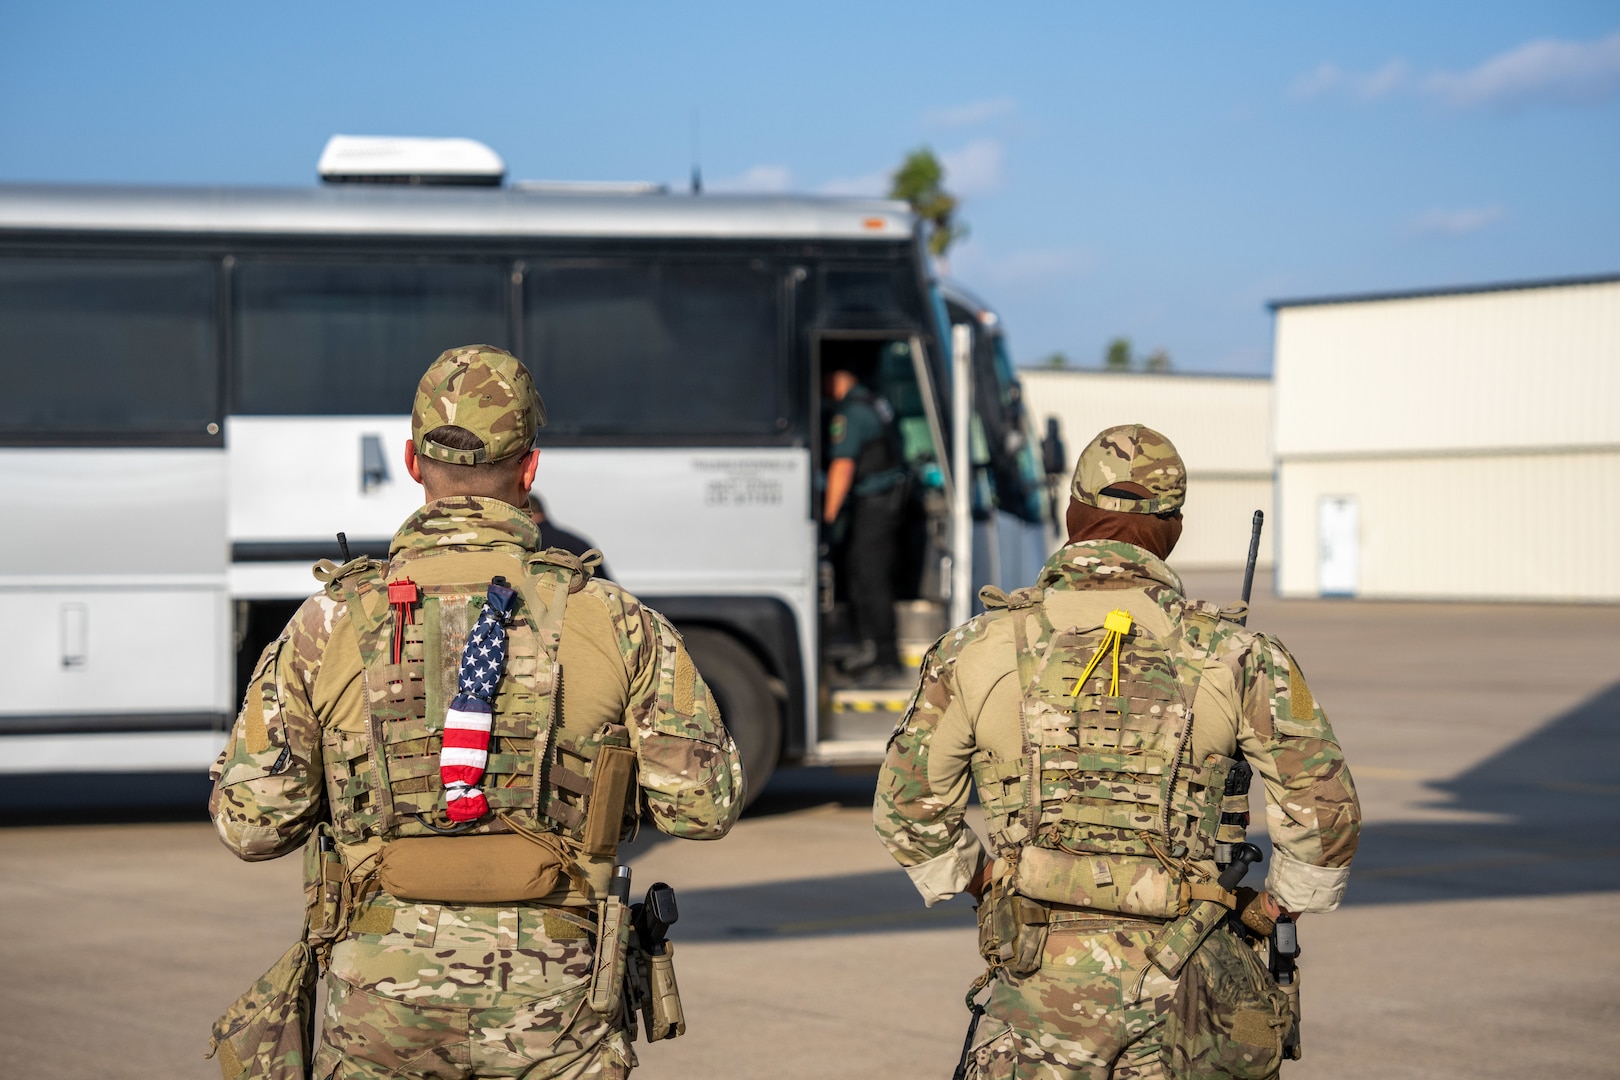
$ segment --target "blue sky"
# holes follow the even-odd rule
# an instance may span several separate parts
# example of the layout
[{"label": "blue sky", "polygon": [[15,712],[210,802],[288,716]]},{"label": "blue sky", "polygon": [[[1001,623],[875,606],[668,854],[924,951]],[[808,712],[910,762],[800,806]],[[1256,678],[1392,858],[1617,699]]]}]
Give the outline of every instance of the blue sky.
[{"label": "blue sky", "polygon": [[653,179],[685,184],[697,110],[703,172],[710,189],[878,192],[905,150],[928,144],[944,157],[973,235],[952,257],[951,272],[1002,310],[1020,363],[1058,351],[1093,365],[1111,336],[1169,350],[1178,369],[1253,372],[1270,367],[1270,298],[1620,272],[1620,5],[1592,3],[1133,6],[1071,3],[981,4],[538,3],[24,4],[0,5],[0,180],[308,184],[329,134],[462,135],[489,142],[517,178]]}]

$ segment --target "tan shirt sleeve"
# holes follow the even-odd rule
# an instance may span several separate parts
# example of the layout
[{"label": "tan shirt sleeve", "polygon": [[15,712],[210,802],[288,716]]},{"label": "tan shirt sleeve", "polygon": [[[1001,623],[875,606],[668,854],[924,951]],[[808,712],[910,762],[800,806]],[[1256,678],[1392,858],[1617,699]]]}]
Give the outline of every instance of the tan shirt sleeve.
[{"label": "tan shirt sleeve", "polygon": [[1296,913],[1333,911],[1342,900],[1359,838],[1360,808],[1351,774],[1324,711],[1311,693],[1295,660],[1279,642],[1257,634],[1253,645],[1241,658],[1242,707],[1238,733],[1240,747],[1264,783],[1267,823],[1274,850],[1266,887],[1283,907]]},{"label": "tan shirt sleeve", "polygon": [[740,814],[745,790],[740,755],[721,718],[712,693],[694,665],[678,632],[659,615],[610,583],[593,582],[586,588],[605,606],[616,629],[627,682],[623,717],[636,751],[642,802],[660,832],[687,839],[716,839],[725,836]]},{"label": "tan shirt sleeve", "polygon": [[929,652],[923,663],[919,686],[890,739],[874,802],[874,827],[885,846],[908,873],[928,907],[961,892],[988,858],[981,841],[963,819],[972,784],[971,760],[974,749],[973,711],[958,689],[956,642],[949,638]]},{"label": "tan shirt sleeve", "polygon": [[343,614],[343,605],[322,594],[305,601],[279,637],[262,653],[249,682],[244,701],[227,744],[211,770],[210,814],[223,843],[241,859],[256,861],[278,857],[299,847],[326,813],[321,744],[321,713],[315,700],[317,675],[335,621]]}]

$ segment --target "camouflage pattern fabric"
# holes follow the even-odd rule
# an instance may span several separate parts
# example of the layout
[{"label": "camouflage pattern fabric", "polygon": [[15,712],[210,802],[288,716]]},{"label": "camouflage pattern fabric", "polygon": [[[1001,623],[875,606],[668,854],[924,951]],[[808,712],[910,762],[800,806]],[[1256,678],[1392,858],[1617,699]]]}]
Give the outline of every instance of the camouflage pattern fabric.
[{"label": "camouflage pattern fabric", "polygon": [[1159,927],[1153,923],[1091,917],[1053,926],[1048,933],[1039,970],[1021,978],[1002,972],[993,984],[969,1057],[969,1080],[1159,1080],[1166,1075],[1162,1059],[1165,1022],[1175,995],[1175,984],[1146,959],[1145,950]]},{"label": "camouflage pattern fabric", "polygon": [[1224,929],[1216,931],[1180,980],[1168,979],[1144,953],[1160,927],[1156,923],[1067,914],[1049,929],[1039,970],[1023,977],[998,972],[969,1059],[969,1080],[1160,1080],[1265,1080],[1278,1074],[1287,1006],[1250,948]]},{"label": "camouflage pattern fabric", "polygon": [[[1112,665],[1087,664],[1108,643],[1102,626],[1060,630],[1052,624],[1037,588],[1012,594],[1008,606],[1017,650],[1023,753],[1015,761],[975,759],[974,778],[985,807],[992,850],[1017,870],[1017,889],[1023,896],[1139,915],[1169,917],[1182,913],[1181,883],[1202,878],[1195,864],[1212,856],[1222,791],[1232,759],[1215,754],[1195,764],[1188,751],[1192,727],[1191,702],[1201,681],[1203,661],[1236,626],[1197,610],[1162,638],[1145,626],[1135,624],[1117,644]],[[1032,845],[1055,853],[1043,860],[1027,849]]]},{"label": "camouflage pattern fabric", "polygon": [[[442,907],[385,902],[394,924],[381,933],[356,933],[334,949],[321,1044],[315,1053],[315,1077],[504,1077],[549,1078],[624,1077],[636,1063],[618,1007],[603,1016],[586,1003],[594,951],[583,926],[535,908]],[[377,929],[383,921],[367,910]]]},{"label": "camouflage pattern fabric", "polygon": [[[1268,827],[1275,849],[1266,884],[1278,901],[1294,912],[1332,910],[1340,900],[1359,835],[1359,808],[1350,774],[1325,713],[1312,696],[1296,661],[1276,639],[1246,629],[1228,633],[1208,657],[1193,708],[1192,759],[1203,762],[1212,752],[1232,757],[1240,750],[1265,785]],[[925,655],[918,688],[890,738],[874,806],[874,824],[882,840],[931,903],[959,892],[988,855],[963,820],[974,767],[1009,767],[1023,754],[1016,673],[1017,663],[1009,610],[991,610],[950,631]],[[1095,613],[1075,616],[1098,624],[1112,607],[1128,608],[1137,622],[1168,634],[1185,620],[1190,605],[1173,570],[1150,552],[1119,541],[1085,541],[1064,546],[1048,562],[1037,579],[1054,623],[1065,626],[1076,608]],[[987,806],[1005,803],[1000,791],[979,792]]]},{"label": "camouflage pattern fabric", "polygon": [[[915,696],[891,736],[874,803],[875,830],[930,905],[959,893],[988,862],[991,881],[1010,878],[1004,851],[1025,838],[1014,834],[1023,797],[1007,779],[1027,774],[1030,749],[1023,740],[1014,611],[994,608],[947,633],[926,656]],[[1310,692],[1297,662],[1275,639],[1222,622],[1220,639],[1212,641],[1193,699],[1189,761],[1203,764],[1212,756],[1247,759],[1263,785],[1273,852],[1266,885],[1281,905],[1294,912],[1328,912],[1341,901],[1359,836],[1360,811],[1350,774],[1326,716]],[[1144,950],[1163,923],[1124,916],[1092,914],[1094,933],[1082,938],[1073,926],[1049,925],[1039,970],[1020,977],[1003,968],[996,972],[989,1014],[1003,1026],[981,1024],[976,1068],[981,1076],[1159,1076],[1163,1028],[1179,985],[1146,960]],[[1095,626],[1113,608],[1128,610],[1136,623],[1162,638],[1215,625],[1214,609],[1184,597],[1179,579],[1163,561],[1141,549],[1119,541],[1081,541],[1058,550],[1035,583],[1054,627]],[[991,853],[963,820],[975,775],[996,849]],[[1187,859],[1200,876],[1214,875],[1211,859]]]},{"label": "camouflage pattern fabric", "polygon": [[[506,351],[487,345],[469,345],[443,352],[420,380],[412,413],[412,437],[418,453],[435,460],[462,465],[499,461],[531,449],[538,428],[546,423],[545,409],[525,366]],[[485,444],[481,450],[460,450],[426,440],[426,433],[451,424],[477,435]]]},{"label": "camouflage pattern fabric", "polygon": [[[632,1065],[618,1004],[603,1015],[583,1004],[594,954],[595,909],[570,893],[554,902],[491,906],[405,903],[377,890],[372,878],[382,841],[374,822],[357,834],[336,833],[344,880],[326,892],[342,895],[346,914],[330,948],[329,984],[334,1002],[328,1042],[317,1054],[322,1067],[342,1076],[391,1075],[382,1063],[420,1057],[433,1076],[618,1076]],[[343,803],[371,791],[361,768],[368,737],[363,662],[346,600],[328,590],[308,599],[258,662],[232,735],[212,771],[211,815],[224,844],[244,860],[275,858],[294,850]],[[577,657],[565,712],[589,727],[622,724],[638,759],[638,805],[668,834],[697,840],[722,837],[741,813],[744,780],[737,750],[678,635],[661,617],[612,584],[590,580],[569,598],[560,655]],[[530,558],[538,533],[525,511],[493,499],[458,497],[432,502],[410,517],[395,538],[383,578],[426,577],[428,563],[454,556],[476,569],[499,557]],[[456,1041],[455,1024],[472,1025]]]},{"label": "camouflage pattern fabric", "polygon": [[[1186,469],[1178,451],[1168,438],[1144,425],[1130,424],[1106,428],[1081,452],[1071,484],[1071,494],[1079,502],[1107,511],[1149,514],[1165,513],[1181,507],[1185,501]],[[1099,494],[1108,486],[1125,482],[1139,484],[1151,494],[1149,498],[1129,499]]]},{"label": "camouflage pattern fabric", "polygon": [[1276,1075],[1282,1061],[1283,1038],[1293,1019],[1289,998],[1274,982],[1259,959],[1255,948],[1224,927],[1216,929],[1191,958],[1181,976],[1168,1013],[1164,1037],[1167,1072],[1176,1080],[1265,1080]]},{"label": "camouflage pattern fabric", "polygon": [[[298,848],[325,804],[326,752],[347,753],[364,737],[363,664],[346,625],[346,604],[324,592],[308,599],[258,661],[233,733],[212,770],[211,815],[225,845],[246,859],[272,859]],[[725,835],[741,810],[744,780],[735,747],[679,636],[662,617],[613,584],[591,580],[569,604],[596,603],[606,610],[613,634],[612,649],[623,661],[629,687],[623,713],[637,753],[642,801],[660,831],[683,838],[712,839]],[[431,503],[409,518],[391,544],[388,577],[407,576],[415,555],[446,550],[471,553],[506,548],[526,553],[538,534],[527,513],[493,499],[457,497]]]},{"label": "camouflage pattern fabric", "polygon": [[301,941],[294,945],[226,1011],[215,1024],[209,1057],[217,1058],[223,1080],[240,1080],[250,1077],[262,1080],[293,1080],[307,1076],[311,1049],[307,1041],[315,1005],[317,974],[316,962],[308,945]]}]

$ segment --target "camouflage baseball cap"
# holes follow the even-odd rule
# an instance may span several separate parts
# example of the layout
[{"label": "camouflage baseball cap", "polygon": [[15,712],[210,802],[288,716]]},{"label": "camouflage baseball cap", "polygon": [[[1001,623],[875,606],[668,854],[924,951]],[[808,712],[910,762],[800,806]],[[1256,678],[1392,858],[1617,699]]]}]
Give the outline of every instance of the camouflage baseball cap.
[{"label": "camouflage baseball cap", "polygon": [[[1113,426],[1103,431],[1087,445],[1080,455],[1071,485],[1072,494],[1079,502],[1107,511],[1148,514],[1166,513],[1181,507],[1185,500],[1186,484],[1185,466],[1173,443],[1159,432],[1140,424]],[[1129,482],[1139,485],[1151,494],[1144,498],[1124,498],[1100,493],[1111,485]]]},{"label": "camouflage baseball cap", "polygon": [[[499,461],[531,449],[537,429],[547,421],[544,406],[524,365],[512,355],[494,346],[475,344],[447,350],[434,361],[419,383],[412,414],[412,438],[419,454],[437,461],[463,465]],[[459,450],[426,439],[427,434],[440,427],[451,425],[462,428],[481,438],[484,448],[477,450]]]}]

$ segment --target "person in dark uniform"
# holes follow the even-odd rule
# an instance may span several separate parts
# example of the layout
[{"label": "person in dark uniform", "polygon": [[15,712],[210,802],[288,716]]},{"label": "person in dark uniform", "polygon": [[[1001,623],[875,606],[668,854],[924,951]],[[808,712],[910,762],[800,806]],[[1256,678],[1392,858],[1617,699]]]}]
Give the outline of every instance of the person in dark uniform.
[{"label": "person in dark uniform", "polygon": [[828,461],[823,520],[829,528],[845,513],[848,517],[842,563],[859,648],[840,665],[846,673],[859,675],[863,682],[882,683],[901,674],[896,642],[894,572],[908,479],[901,444],[890,403],[873,393],[846,367],[834,367],[824,375],[823,392],[831,407],[827,441]]},{"label": "person in dark uniform", "polygon": [[[588,539],[556,525],[549,520],[542,498],[537,492],[531,491],[528,496],[527,507],[530,518],[538,528],[540,537],[538,551],[556,547],[580,556],[593,549],[601,550]],[[614,580],[604,559],[594,571],[594,577],[605,580]]]}]

